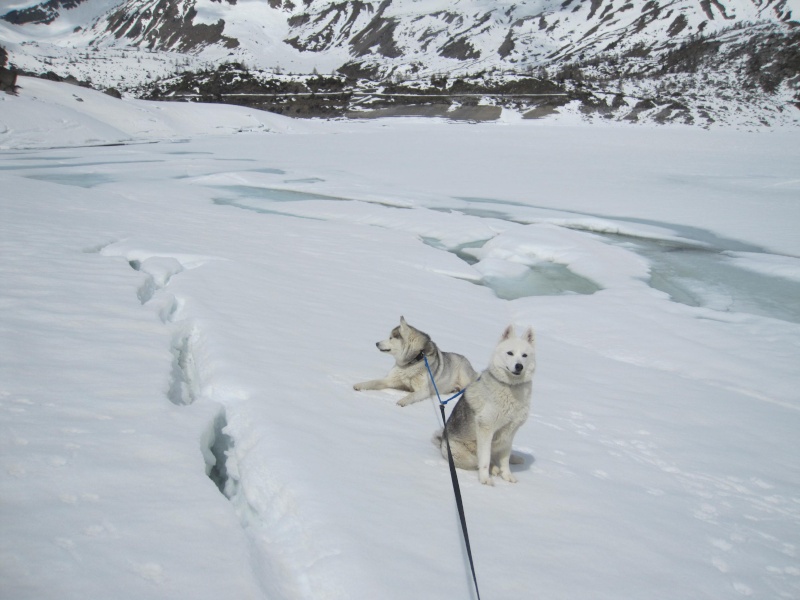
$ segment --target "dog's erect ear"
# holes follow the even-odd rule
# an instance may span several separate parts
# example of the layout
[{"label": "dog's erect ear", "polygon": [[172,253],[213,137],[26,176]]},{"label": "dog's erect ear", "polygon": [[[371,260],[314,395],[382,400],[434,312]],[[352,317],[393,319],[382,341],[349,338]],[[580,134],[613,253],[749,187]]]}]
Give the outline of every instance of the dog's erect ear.
[{"label": "dog's erect ear", "polygon": [[515,332],[513,326],[514,325],[509,325],[504,331],[501,338],[501,341],[505,341],[513,337],[515,337]]},{"label": "dog's erect ear", "polygon": [[524,338],[529,344],[533,345],[535,341],[535,335],[534,331],[532,327],[529,327],[525,334],[525,338]]},{"label": "dog's erect ear", "polygon": [[406,320],[401,315],[401,319],[399,327],[399,332],[401,337],[405,339],[409,339],[413,334],[414,328],[406,322]]}]

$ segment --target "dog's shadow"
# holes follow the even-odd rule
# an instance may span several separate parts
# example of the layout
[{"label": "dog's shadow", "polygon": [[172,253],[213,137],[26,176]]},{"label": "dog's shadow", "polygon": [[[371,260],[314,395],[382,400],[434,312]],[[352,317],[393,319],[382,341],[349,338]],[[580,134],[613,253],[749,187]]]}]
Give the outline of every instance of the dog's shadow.
[{"label": "dog's shadow", "polygon": [[535,457],[532,453],[516,449],[512,449],[512,459],[515,457],[523,462],[518,462],[510,464],[510,468],[512,472],[529,471],[536,461]]}]

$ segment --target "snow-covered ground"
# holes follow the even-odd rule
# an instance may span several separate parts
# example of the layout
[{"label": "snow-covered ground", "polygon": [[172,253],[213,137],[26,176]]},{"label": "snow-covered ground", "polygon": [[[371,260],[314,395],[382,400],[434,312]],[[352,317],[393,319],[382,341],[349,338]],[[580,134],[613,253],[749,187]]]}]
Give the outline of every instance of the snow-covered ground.
[{"label": "snow-covered ground", "polygon": [[532,415],[516,438],[518,484],[480,485],[474,472],[459,472],[481,593],[485,599],[797,598],[800,594],[800,215],[800,141],[796,131],[744,132],[504,121],[476,126],[418,119],[341,122],[295,121],[243,108],[116,100],[89,90],[23,78],[19,97],[0,96],[0,515],[0,588],[8,599],[169,598],[217,599],[469,598],[472,593],[446,464],[429,440],[439,423],[434,401],[398,408],[399,392],[354,392],[351,384],[385,374],[392,361],[374,348],[402,316],[482,369],[506,324],[536,328],[538,344]]}]

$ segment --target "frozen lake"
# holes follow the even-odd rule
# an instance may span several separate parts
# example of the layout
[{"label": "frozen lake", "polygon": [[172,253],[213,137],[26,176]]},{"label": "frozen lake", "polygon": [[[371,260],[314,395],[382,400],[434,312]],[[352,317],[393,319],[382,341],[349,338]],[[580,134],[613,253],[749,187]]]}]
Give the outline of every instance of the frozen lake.
[{"label": "frozen lake", "polygon": [[[750,268],[747,261],[737,259],[737,253],[745,253],[757,263],[782,262],[788,259],[751,244],[719,238],[712,233],[693,227],[648,221],[642,232],[635,232],[636,219],[616,219],[590,214],[570,213],[569,220],[548,218],[548,208],[535,217],[536,208],[517,202],[478,198],[444,198],[428,206],[440,213],[462,215],[519,224],[557,222],[562,227],[583,233],[587,243],[610,243],[647,261],[648,274],[645,280],[653,288],[667,293],[673,301],[696,307],[706,307],[716,311],[750,313],[800,324],[800,280]],[[2,169],[19,171],[25,178],[84,188],[131,181],[130,176],[145,167],[155,171],[166,166],[170,157],[192,157],[195,164],[202,160],[205,169],[222,178],[231,160],[214,152],[195,152],[175,149],[173,144],[162,144],[155,151],[164,158],[125,157],[125,149],[118,161],[96,160],[97,155],[108,155],[109,149],[83,149],[87,157],[80,157],[75,150],[49,151],[38,153],[7,153]],[[257,167],[235,172],[239,178],[243,172],[254,178],[252,183],[210,184],[205,187],[214,194],[212,201],[217,205],[234,207],[265,215],[289,215],[322,220],[341,203],[381,203],[373,199],[363,200],[313,192],[315,184],[324,184],[325,179],[312,175],[297,179],[281,169]],[[554,260],[532,258],[524,268],[502,273],[491,272],[468,280],[489,288],[501,299],[509,300],[540,295],[591,294],[603,289],[600,284],[570,270],[568,265]],[[435,248],[450,251],[470,265],[480,262],[475,253],[489,240],[473,240],[448,249],[439,239],[422,237],[422,241]],[[633,233],[625,234],[597,231],[582,224],[593,219],[603,219],[605,229],[632,228]],[[647,227],[673,233],[673,238],[648,237]],[[318,208],[309,210],[304,207],[313,201]],[[455,209],[446,207],[448,201],[457,201]],[[387,205],[400,211],[408,207]]]}]

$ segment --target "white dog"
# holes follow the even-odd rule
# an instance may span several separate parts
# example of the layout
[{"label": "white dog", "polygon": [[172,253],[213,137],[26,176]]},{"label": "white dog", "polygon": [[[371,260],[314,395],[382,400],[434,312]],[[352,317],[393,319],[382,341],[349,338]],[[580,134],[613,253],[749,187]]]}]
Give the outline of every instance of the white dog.
[{"label": "white dog", "polygon": [[[492,356],[489,367],[481,373],[479,379],[467,387],[462,398],[458,401],[446,423],[446,429],[455,465],[463,469],[478,470],[479,481],[484,484],[493,485],[492,475],[498,474],[509,483],[517,481],[510,471],[509,462],[517,463],[522,461],[511,456],[513,437],[529,416],[532,385],[531,380],[535,370],[534,343],[534,332],[530,328],[521,339],[517,337],[511,325],[504,332]],[[434,435],[433,441],[447,459],[447,449],[442,429]]]},{"label": "white dog", "polygon": [[391,354],[395,360],[395,365],[385,378],[354,384],[354,390],[375,390],[391,388],[410,392],[396,403],[401,407],[424,400],[435,394],[424,360],[426,357],[440,393],[448,393],[462,390],[476,378],[477,374],[467,359],[462,355],[441,351],[427,334],[411,326],[401,316],[399,326],[393,329],[388,339],[375,343],[379,350]]}]

